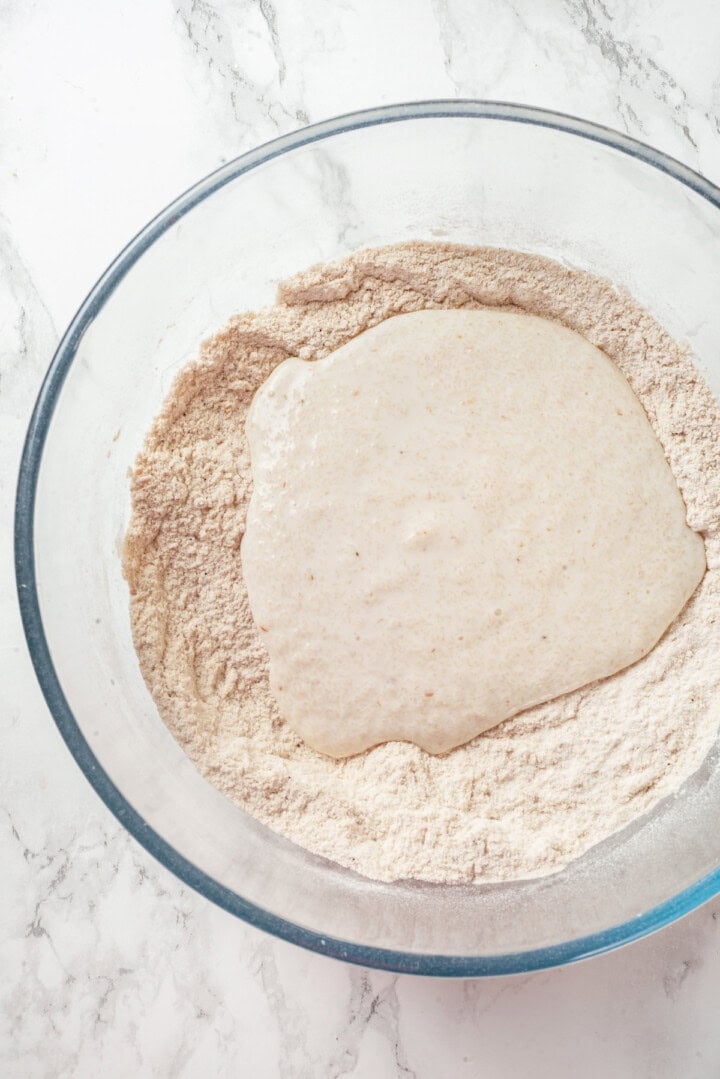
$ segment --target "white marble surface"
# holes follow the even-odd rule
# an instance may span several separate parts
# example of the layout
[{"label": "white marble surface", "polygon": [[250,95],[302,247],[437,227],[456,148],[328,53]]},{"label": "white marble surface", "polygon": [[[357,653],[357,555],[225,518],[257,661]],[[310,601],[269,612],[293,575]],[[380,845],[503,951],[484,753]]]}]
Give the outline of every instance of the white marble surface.
[{"label": "white marble surface", "polygon": [[720,900],[654,937],[598,960],[534,976],[473,983],[448,983],[364,972],[295,949],[242,925],[180,885],[128,837],[96,798],[60,741],[33,678],[21,633],[11,574],[10,515],[20,442],[34,395],[58,337],[84,293],[123,243],[172,196],[223,161],[280,132],[340,112],[374,104],[438,96],[474,96],[523,101],[579,114],[637,134],[720,181],[720,11],[712,0],[206,0],[120,0],[112,5],[91,0],[3,0],[0,4],[0,577],[0,900],[0,1075],[11,1077],[275,1077],[478,1077],[712,1079],[720,1074]]}]

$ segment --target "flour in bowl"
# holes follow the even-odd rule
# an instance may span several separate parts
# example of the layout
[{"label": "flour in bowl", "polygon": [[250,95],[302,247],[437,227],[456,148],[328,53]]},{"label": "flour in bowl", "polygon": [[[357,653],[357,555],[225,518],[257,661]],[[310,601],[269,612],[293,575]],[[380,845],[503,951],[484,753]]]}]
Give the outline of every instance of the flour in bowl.
[{"label": "flour in bowl", "polygon": [[[135,641],[144,676],[166,723],[205,776],[253,815],[303,846],[371,877],[483,882],[541,875],[556,870],[669,795],[698,768],[714,740],[718,724],[720,579],[717,570],[720,475],[718,407],[687,355],[643,310],[609,283],[536,256],[498,250],[417,243],[357,253],[344,261],[303,273],[281,286],[276,307],[236,318],[204,347],[199,361],[181,372],[137,462],[133,477],[133,514],[124,549]],[[280,718],[268,683],[267,656],[249,608],[239,555],[252,479],[243,423],[254,392],[285,358],[319,359],[393,315],[426,309],[486,308],[520,311],[553,319],[587,338],[615,362],[644,406],[685,499],[689,526],[704,535],[708,567],[700,586],[657,646],[643,660],[611,677],[515,716],[444,756],[432,756],[408,742],[391,742],[339,761],[312,751]]]}]

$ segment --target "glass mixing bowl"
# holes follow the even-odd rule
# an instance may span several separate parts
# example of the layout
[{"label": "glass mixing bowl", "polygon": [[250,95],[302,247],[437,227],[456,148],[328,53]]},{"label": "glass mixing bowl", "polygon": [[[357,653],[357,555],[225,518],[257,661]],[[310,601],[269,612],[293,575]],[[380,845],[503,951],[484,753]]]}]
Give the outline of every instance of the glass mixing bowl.
[{"label": "glass mixing bowl", "polygon": [[96,791],[126,828],[162,863],[197,891],[239,917],[280,937],[341,959],[405,972],[469,976],[532,970],[591,955],[655,930],[720,891],[720,771],[716,752],[677,795],[555,876],[488,887],[373,883],[301,850],[250,818],[201,778],[162,724],[139,672],[130,634],[128,596],[117,551],[129,512],[128,470],[176,372],[231,314],[271,303],[279,280],[309,265],[359,248],[419,238],[511,247],[548,255],[608,277],[630,290],[678,339],[689,342],[712,388],[720,392],[720,190],[683,165],[621,134],[569,117],[515,105],[456,101],[391,106],[324,122],[271,142],[214,172],[166,208],[125,248],[89,295],[64,336],[39,395],[22,458],[16,513],[16,560],[19,595],[29,648],[46,700],[68,746]]}]

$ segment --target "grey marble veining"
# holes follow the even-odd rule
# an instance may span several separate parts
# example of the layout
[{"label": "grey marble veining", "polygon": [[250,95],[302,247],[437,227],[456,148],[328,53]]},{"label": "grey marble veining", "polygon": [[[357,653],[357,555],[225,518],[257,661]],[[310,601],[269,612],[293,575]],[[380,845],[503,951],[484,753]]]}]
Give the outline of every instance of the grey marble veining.
[{"label": "grey marble veining", "polygon": [[[711,1],[600,0],[365,0],[177,0],[126,0],[118,4],[10,0],[0,6],[0,443],[0,711],[4,747],[0,759],[0,967],[0,1074],[15,1077],[235,1077],[473,1077],[712,1079],[720,1074],[720,902],[713,902],[669,929],[620,952],[562,970],[487,982],[419,980],[349,968],[271,939],[229,917],[182,886],[130,839],[95,797],[61,742],[37,689],[22,638],[12,582],[10,520],[19,450],[33,399],[59,334],[94,279],[129,237],[168,200],[210,169],[259,143],[308,122],[371,104],[444,96],[477,96],[520,101],[581,114],[654,143],[717,180],[720,176],[720,15]],[[351,228],[348,182],[328,158],[327,199]]]}]

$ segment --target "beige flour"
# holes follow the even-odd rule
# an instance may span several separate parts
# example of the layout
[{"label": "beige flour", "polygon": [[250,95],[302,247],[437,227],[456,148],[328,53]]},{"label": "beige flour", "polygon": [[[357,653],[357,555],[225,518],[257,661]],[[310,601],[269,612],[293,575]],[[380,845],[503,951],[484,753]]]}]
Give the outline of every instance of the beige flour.
[{"label": "beige flour", "polygon": [[[180,373],[137,461],[132,481],[133,513],[124,548],[135,644],[145,679],[166,724],[208,779],[254,816],[308,849],[376,879],[414,878],[435,881],[497,881],[542,875],[556,870],[672,793],[698,768],[714,740],[720,717],[720,467],[720,409],[686,354],[636,302],[605,281],[537,256],[494,249],[415,243],[366,251],[298,275],[281,285],[276,307],[237,317],[203,347],[200,358]],[[708,571],[688,605],[649,656],[611,678],[514,717],[443,757],[432,757],[410,743],[387,743],[350,759],[333,760],[313,752],[280,720],[268,689],[267,660],[249,611],[239,552],[252,480],[243,421],[255,390],[285,357],[319,358],[393,314],[427,308],[481,307],[503,305],[558,320],[600,347],[618,364],[646,409],[686,501],[689,525],[705,535]]]}]

